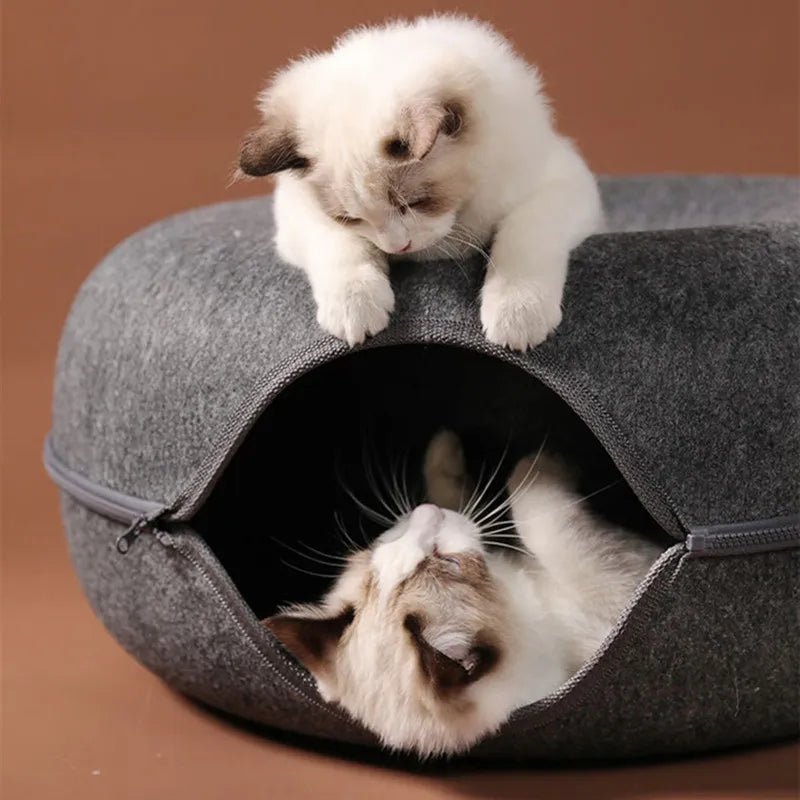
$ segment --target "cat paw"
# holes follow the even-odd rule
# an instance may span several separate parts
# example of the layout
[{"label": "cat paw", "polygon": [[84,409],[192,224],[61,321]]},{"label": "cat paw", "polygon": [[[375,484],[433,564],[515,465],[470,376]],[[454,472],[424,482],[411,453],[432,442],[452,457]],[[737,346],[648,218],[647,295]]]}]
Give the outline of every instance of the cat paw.
[{"label": "cat paw", "polygon": [[512,283],[495,274],[488,276],[483,287],[481,307],[481,320],[483,329],[488,340],[494,343],[513,350],[524,351],[541,343],[555,330],[561,321],[562,315],[560,297],[544,293],[535,286],[528,286]]},{"label": "cat paw", "polygon": [[391,312],[394,308],[394,295],[387,275],[372,264],[366,264],[354,271],[354,275],[341,283],[328,288],[317,297],[317,321],[324,330],[352,346],[360,344],[369,336],[377,334],[388,326]]},{"label": "cat paw", "polygon": [[522,458],[516,465],[510,474],[507,480],[507,488],[510,495],[514,495],[520,491],[522,487],[531,484],[535,478],[536,472],[533,458]]},{"label": "cat paw", "polygon": [[452,478],[463,478],[465,473],[465,460],[462,445],[457,435],[451,431],[445,429],[439,431],[430,441],[425,458],[425,469],[426,473],[446,476]]},{"label": "cat paw", "polygon": [[507,486],[509,493],[514,494],[525,486],[554,484],[567,489],[573,489],[577,483],[577,473],[561,456],[541,451],[538,455],[521,459],[512,471],[507,481]]},{"label": "cat paw", "polygon": [[440,507],[457,510],[461,507],[473,488],[466,469],[463,447],[457,435],[450,430],[441,430],[431,439],[425,454],[423,471],[425,480],[427,498]]},{"label": "cat paw", "polygon": [[572,488],[577,484],[578,478],[577,469],[560,455],[548,452],[542,452],[537,460],[536,467],[539,473],[542,478]]}]

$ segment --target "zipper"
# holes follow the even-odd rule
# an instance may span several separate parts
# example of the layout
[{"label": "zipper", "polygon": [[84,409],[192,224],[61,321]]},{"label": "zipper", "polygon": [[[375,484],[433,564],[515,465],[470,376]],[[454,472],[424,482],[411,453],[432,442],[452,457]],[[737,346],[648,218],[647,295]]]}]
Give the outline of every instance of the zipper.
[{"label": "zipper", "polygon": [[50,436],[45,441],[43,460],[45,468],[55,484],[83,506],[103,516],[130,526],[116,539],[116,549],[124,555],[141,534],[151,533],[165,546],[173,546],[172,537],[168,533],[157,528],[157,524],[170,510],[166,504],[145,500],[119,492],[89,479],[66,466],[55,453]]},{"label": "zipper", "polygon": [[[44,464],[53,481],[68,494],[90,510],[119,522],[126,523],[129,527],[116,539],[116,548],[122,554],[126,554],[142,534],[151,534],[165,547],[173,547],[175,543],[171,534],[160,528],[159,523],[179,519],[173,508],[162,503],[144,500],[118,492],[88,479],[64,465],[55,453],[49,436],[44,447]],[[699,557],[745,555],[800,547],[800,512],[770,519],[690,528],[685,540],[685,548],[690,555]]]},{"label": "zipper", "polygon": [[115,541],[115,546],[118,552],[124,555],[128,552],[133,544],[144,533],[152,534],[157,541],[165,547],[174,547],[175,543],[171,534],[166,531],[161,529],[156,525],[157,517],[149,517],[145,515],[134,521]]},{"label": "zipper", "polygon": [[746,555],[800,547],[800,513],[763,520],[692,528],[686,539],[686,549],[691,556],[721,556]]}]

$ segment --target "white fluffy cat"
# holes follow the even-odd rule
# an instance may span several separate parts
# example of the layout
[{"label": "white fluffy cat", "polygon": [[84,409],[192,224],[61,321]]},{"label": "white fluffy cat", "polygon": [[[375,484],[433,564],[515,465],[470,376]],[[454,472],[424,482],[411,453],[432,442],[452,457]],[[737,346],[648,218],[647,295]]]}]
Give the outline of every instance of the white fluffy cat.
[{"label": "white fluffy cat", "polygon": [[596,182],[573,144],[555,132],[538,73],[515,53],[510,44],[487,24],[456,16],[435,16],[350,31],[330,51],[304,58],[284,69],[258,97],[264,124],[245,138],[240,157],[240,171],[253,177],[279,173],[275,197],[276,243],[280,257],[306,271],[318,309],[317,321],[327,331],[353,345],[386,328],[395,303],[387,266],[391,258],[459,258],[492,242],[481,302],[481,321],[489,341],[521,351],[544,340],[561,321],[561,303],[570,250],[600,227],[602,214]]},{"label": "white fluffy cat", "polygon": [[460,443],[453,433],[441,432],[429,444],[424,471],[428,502],[406,513],[368,548],[351,556],[335,584],[319,605],[294,606],[264,621],[278,638],[314,675],[322,697],[341,706],[379,736],[387,747],[414,751],[422,756],[457,753],[499,727],[515,709],[540,699],[558,688],[597,650],[661,550],[643,538],[598,519],[577,497],[572,479],[559,461],[547,456],[520,461],[509,478],[509,506],[524,550],[493,549],[472,516],[475,508],[459,512],[471,490]]}]

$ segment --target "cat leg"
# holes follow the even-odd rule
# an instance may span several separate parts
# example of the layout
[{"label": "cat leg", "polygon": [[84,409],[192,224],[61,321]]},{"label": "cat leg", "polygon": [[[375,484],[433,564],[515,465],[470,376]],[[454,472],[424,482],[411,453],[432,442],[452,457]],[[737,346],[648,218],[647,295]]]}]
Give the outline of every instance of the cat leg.
[{"label": "cat leg", "polygon": [[429,444],[425,455],[423,471],[427,499],[438,506],[456,511],[462,508],[474,488],[466,470],[463,450],[460,440],[452,431],[442,430],[435,435]]},{"label": "cat leg", "polygon": [[372,244],[333,220],[321,210],[307,187],[289,176],[282,176],[275,198],[275,210],[277,229],[275,240],[279,255],[286,261],[302,269],[307,275],[317,308],[317,321],[324,330],[352,345],[358,344],[387,327],[394,304],[394,296],[389,280],[387,259]]},{"label": "cat leg", "polygon": [[524,544],[551,573],[561,577],[576,570],[581,570],[592,547],[595,535],[581,506],[580,497],[576,490],[577,479],[562,460],[543,452],[536,458],[524,458],[516,466],[509,477],[507,485],[511,502],[511,513],[518,535]]},{"label": "cat leg", "polygon": [[507,215],[496,232],[482,294],[481,321],[487,338],[496,344],[523,351],[540,343],[559,325],[562,317],[561,304],[570,251],[600,226],[602,215],[596,182],[577,152],[563,139],[548,165],[542,182],[531,196]]},{"label": "cat leg", "polygon": [[574,592],[574,596],[588,598],[600,609],[607,609],[612,618],[661,552],[660,548],[634,533],[605,522],[590,510],[577,490],[576,476],[564,462],[543,452],[537,460],[526,458],[518,463],[508,481],[512,518],[521,540],[559,585]]}]

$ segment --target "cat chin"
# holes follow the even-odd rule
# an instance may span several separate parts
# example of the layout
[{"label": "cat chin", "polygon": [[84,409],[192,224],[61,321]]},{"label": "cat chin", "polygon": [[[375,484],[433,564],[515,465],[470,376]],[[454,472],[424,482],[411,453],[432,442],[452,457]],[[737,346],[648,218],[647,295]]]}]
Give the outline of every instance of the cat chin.
[{"label": "cat chin", "polygon": [[[403,725],[404,731],[376,731],[384,747],[397,752],[412,753],[423,760],[432,758],[457,756],[467,751],[484,738],[496,732],[508,717],[510,712],[498,714],[496,709],[492,709],[489,714],[483,715],[478,711],[446,721],[430,716],[406,719]],[[451,715],[453,709],[443,709],[444,713]]]}]

